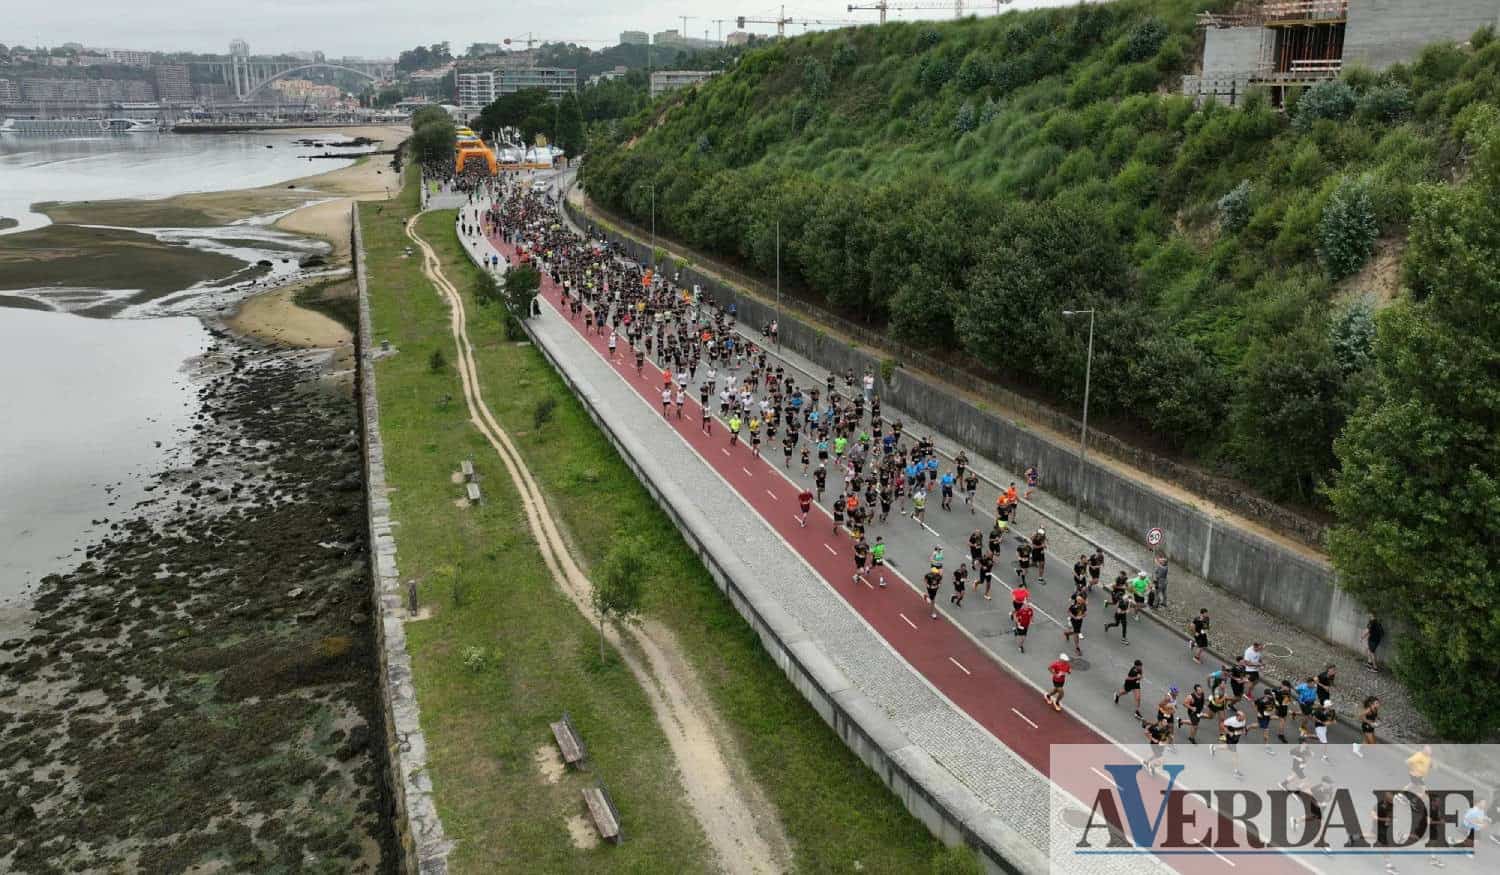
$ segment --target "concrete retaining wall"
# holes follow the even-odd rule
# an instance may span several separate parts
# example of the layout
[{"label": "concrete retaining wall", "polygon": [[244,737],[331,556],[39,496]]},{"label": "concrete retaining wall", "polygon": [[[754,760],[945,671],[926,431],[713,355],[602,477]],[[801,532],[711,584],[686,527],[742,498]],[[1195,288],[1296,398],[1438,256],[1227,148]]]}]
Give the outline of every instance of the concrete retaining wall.
[{"label": "concrete retaining wall", "polygon": [[990,873],[1047,873],[1047,858],[922,749],[911,743],[878,706],[856,688],[794,620],[774,601],[761,597],[752,580],[741,580],[734,568],[735,548],[727,543],[708,520],[698,513],[692,496],[682,493],[668,473],[653,470],[652,452],[629,433],[614,431],[586,392],[581,391],[544,341],[527,326],[533,342],[583,405],[586,411],[663,511],[669,517],[731,603],[756,633],[763,646],[797,689],[852,751],[883,780],[909,810],[946,844],[964,843],[977,850]]},{"label": "concrete retaining wall", "polygon": [[[1328,641],[1358,649],[1365,618],[1362,608],[1335,587],[1332,567],[1254,532],[1219,522],[1205,512],[1092,460],[1080,465],[1076,445],[1062,445],[1017,423],[986,411],[950,391],[898,367],[887,382],[881,375],[881,362],[865,349],[837,340],[783,309],[779,325],[782,345],[837,374],[851,368],[858,376],[868,369],[876,375],[878,393],[890,405],[1007,469],[1019,471],[1033,465],[1042,473],[1044,490],[1070,501],[1082,500],[1085,513],[1118,530],[1143,539],[1146,530],[1156,526],[1165,532],[1164,548],[1171,559],[1197,570],[1205,579],[1242,599]],[[773,308],[690,267],[683,271],[682,282],[700,284],[717,302],[736,302],[740,322],[753,333],[775,316]],[[650,248],[627,236],[609,235],[628,255],[645,262]],[[564,203],[575,221],[583,225],[592,224],[572,204]]]},{"label": "concrete retaining wall", "polygon": [[365,468],[372,609],[375,622],[380,695],[384,728],[384,772],[394,811],[389,812],[398,847],[397,869],[405,875],[441,875],[447,871],[446,858],[452,844],[446,840],[433,800],[431,781],[426,771],[426,752],[405,638],[403,596],[395,559],[396,552],[386,485],[373,364],[375,355],[363,244],[357,204],[352,206],[352,254],[358,292],[359,324],[356,340],[358,366],[356,380],[361,414],[361,438]]},{"label": "concrete retaining wall", "polygon": [[1358,64],[1377,70],[1382,70],[1398,62],[1411,63],[1424,46],[1437,42],[1467,42],[1474,32],[1484,25],[1500,26],[1500,4],[1493,0],[1350,0],[1343,52],[1344,67]]}]

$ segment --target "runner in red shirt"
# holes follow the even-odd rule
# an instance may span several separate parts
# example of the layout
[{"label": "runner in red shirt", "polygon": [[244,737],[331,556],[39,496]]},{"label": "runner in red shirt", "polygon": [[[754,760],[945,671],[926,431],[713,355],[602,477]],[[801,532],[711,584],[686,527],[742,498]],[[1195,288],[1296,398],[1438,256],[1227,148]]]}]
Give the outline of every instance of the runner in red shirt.
[{"label": "runner in red shirt", "polygon": [[1013,614],[1020,609],[1025,602],[1029,599],[1029,590],[1024,584],[1017,587],[1012,590],[1012,598]]},{"label": "runner in red shirt", "polygon": [[1059,655],[1058,659],[1049,665],[1049,670],[1053,687],[1052,691],[1044,695],[1044,700],[1050,704],[1055,711],[1062,711],[1061,704],[1064,693],[1064,687],[1068,675],[1071,671],[1070,657],[1065,653]]},{"label": "runner in red shirt", "polygon": [[1020,652],[1025,652],[1026,637],[1034,614],[1034,609],[1028,604],[1024,603],[1012,613],[1012,617],[1015,625],[1014,632]]},{"label": "runner in red shirt", "polygon": [[800,510],[799,523],[802,527],[805,527],[814,496],[810,491],[804,488],[797,496]]}]

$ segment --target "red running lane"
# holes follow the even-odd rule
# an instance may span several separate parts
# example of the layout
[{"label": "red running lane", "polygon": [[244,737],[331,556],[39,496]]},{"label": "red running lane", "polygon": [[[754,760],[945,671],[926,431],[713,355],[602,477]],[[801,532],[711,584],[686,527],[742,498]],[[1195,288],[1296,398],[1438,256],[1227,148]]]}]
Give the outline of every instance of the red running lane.
[{"label": "red running lane", "polygon": [[[1093,769],[1128,759],[1124,752],[1089,763],[1070,763],[1064,774],[1052,775],[1049,750],[1052,744],[1112,745],[1115,741],[1096,732],[1066,710],[1056,712],[1042,700],[1042,694],[1019,678],[944,618],[930,619],[926,597],[907,583],[903,574],[888,566],[889,587],[880,590],[851,580],[854,570],[852,543],[847,534],[834,535],[831,514],[817,503],[806,527],[798,523],[797,487],[779,474],[772,462],[751,453],[747,431],[736,445],[730,446],[727,426],[715,419],[711,436],[701,430],[701,406],[690,391],[683,418],[666,417],[664,421],[752,507],[891,647],[932,685],[1011,751],[1088,805],[1101,783]],[[621,335],[616,355],[610,359],[606,334],[582,331],[582,322],[566,315],[561,287],[543,270],[539,294],[654,411],[661,411],[661,370],[648,359],[640,375],[635,374],[630,346]],[[1159,858],[1184,875],[1228,872],[1232,865],[1210,856],[1172,856]],[[1255,856],[1256,875],[1306,874],[1308,870],[1283,854]],[[494,235],[490,243],[513,262],[519,249]],[[1149,788],[1165,786],[1142,775],[1140,781],[1146,799],[1156,798]],[[1050,690],[1050,677],[1041,677],[1040,685]],[[1051,631],[1033,628],[1041,638]],[[762,443],[763,451],[780,447]],[[945,576],[944,594],[952,582]],[[1038,639],[1032,646],[1050,647]]]}]

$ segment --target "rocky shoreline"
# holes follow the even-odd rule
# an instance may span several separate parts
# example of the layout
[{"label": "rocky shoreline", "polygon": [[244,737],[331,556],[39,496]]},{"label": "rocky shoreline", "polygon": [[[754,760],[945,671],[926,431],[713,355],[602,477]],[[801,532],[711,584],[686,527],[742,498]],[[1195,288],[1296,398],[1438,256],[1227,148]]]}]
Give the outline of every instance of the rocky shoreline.
[{"label": "rocky shoreline", "polygon": [[115,522],[72,572],[44,577],[35,593],[36,620],[27,635],[0,643],[0,837],[0,870],[18,872],[181,871],[185,870],[391,872],[395,863],[379,747],[383,738],[374,661],[357,411],[347,371],[334,372],[331,352],[271,346],[212,328],[214,343],[195,365],[200,407],[176,466],[155,475],[149,497]]}]

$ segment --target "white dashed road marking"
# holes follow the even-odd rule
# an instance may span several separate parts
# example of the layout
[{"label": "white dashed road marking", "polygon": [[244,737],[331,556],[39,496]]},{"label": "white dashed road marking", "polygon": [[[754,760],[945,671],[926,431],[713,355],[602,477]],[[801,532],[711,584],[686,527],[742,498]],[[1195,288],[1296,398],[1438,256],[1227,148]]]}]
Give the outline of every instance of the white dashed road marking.
[{"label": "white dashed road marking", "polygon": [[951,662],[967,675],[972,675],[972,673],[964,666],[954,658],[950,656],[949,661]]},{"label": "white dashed road marking", "polygon": [[836,556],[839,554],[834,549],[826,544],[823,545],[832,555]]},{"label": "white dashed road marking", "polygon": [[1012,712],[1014,713],[1034,729],[1038,728],[1039,726],[1015,708],[1011,708]]},{"label": "white dashed road marking", "polygon": [[905,616],[904,613],[897,613],[913,630],[918,629],[917,625],[913,623],[910,619]]}]

